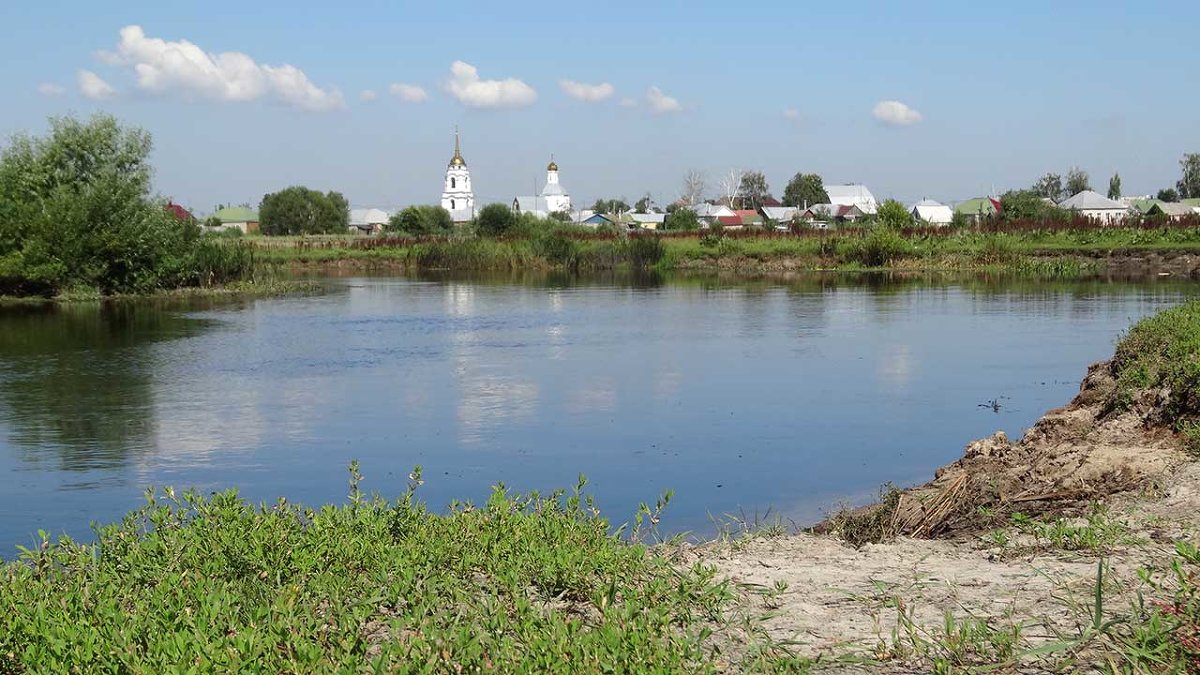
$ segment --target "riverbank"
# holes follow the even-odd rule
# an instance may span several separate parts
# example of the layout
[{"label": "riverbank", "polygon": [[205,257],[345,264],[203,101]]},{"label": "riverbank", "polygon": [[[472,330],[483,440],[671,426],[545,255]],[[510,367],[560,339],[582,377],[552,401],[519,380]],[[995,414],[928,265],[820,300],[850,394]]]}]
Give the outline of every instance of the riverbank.
[{"label": "riverbank", "polygon": [[284,278],[272,275],[266,279],[237,281],[206,287],[187,287],[168,289],[147,293],[122,293],[105,295],[92,290],[80,291],[67,291],[51,297],[33,296],[0,296],[0,306],[44,305],[49,304],[84,304],[102,302],[163,301],[183,301],[195,299],[248,298],[268,297],[319,292],[321,285],[313,280]]},{"label": "riverbank", "polygon": [[[572,231],[550,232],[540,237],[509,239],[446,238],[426,240],[394,238],[328,238],[273,241],[266,238],[250,239],[260,262],[308,271],[328,268],[429,270],[434,269],[481,270],[543,269],[602,270],[634,266],[657,270],[724,271],[748,274],[801,271],[969,271],[1051,277],[1078,277],[1096,275],[1151,275],[1200,276],[1200,230],[1174,227],[1159,229],[1125,228],[1049,231],[931,233],[927,231],[897,232],[881,230],[810,232],[801,235],[741,232],[725,234],[645,233],[632,240],[615,236],[589,235]],[[661,250],[633,253],[634,242],[649,239],[662,242]]]},{"label": "riverbank", "polygon": [[210,496],[158,491],[146,508],[99,532],[96,546],[49,538],[0,571],[0,672],[91,670],[162,671],[186,662],[201,670],[256,669],[293,672],[400,669],[583,672],[647,670],[681,672],[963,672],[975,666],[1000,666],[1000,672],[1097,669],[1161,672],[1190,658],[1189,631],[1197,616],[1192,571],[1200,568],[1200,554],[1178,542],[1197,541],[1197,467],[1186,449],[1196,420],[1192,367],[1200,350],[1200,305],[1187,305],[1139,324],[1121,344],[1113,362],[1093,369],[1075,402],[1046,416],[1019,444],[998,437],[970,445],[966,456],[924,487],[889,494],[880,507],[842,513],[817,534],[749,524],[712,543],[657,542],[654,531],[665,503],[645,506],[619,533],[598,514],[585,489],[547,496],[509,494],[501,486],[485,504],[460,504],[439,515],[419,504],[422,476],[415,472],[400,497],[390,502],[362,494],[354,468],[347,503],[313,510],[282,501],[257,507],[228,492]]}]

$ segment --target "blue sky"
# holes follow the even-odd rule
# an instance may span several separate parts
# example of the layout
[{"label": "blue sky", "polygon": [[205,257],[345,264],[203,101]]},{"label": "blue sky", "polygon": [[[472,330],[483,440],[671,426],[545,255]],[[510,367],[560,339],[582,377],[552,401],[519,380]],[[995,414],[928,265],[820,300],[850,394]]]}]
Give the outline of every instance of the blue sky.
[{"label": "blue sky", "polygon": [[[662,204],[677,197],[685,170],[706,170],[713,193],[718,175],[732,168],[763,170],[776,196],[795,171],[822,173],[827,183],[864,182],[881,198],[957,200],[1031,183],[1041,173],[1082,166],[1102,192],[1114,170],[1121,173],[1126,194],[1147,193],[1174,184],[1183,152],[1200,152],[1199,3],[1013,2],[991,8],[981,3],[609,2],[601,3],[451,2],[210,2],[181,5],[159,2],[86,3],[46,1],[5,3],[0,10],[0,85],[6,93],[0,134],[43,130],[48,115],[105,111],[154,133],[158,191],[204,213],[218,202],[257,202],[264,193],[293,184],[343,191],[354,205],[391,207],[437,200],[457,123],[479,202],[507,201],[540,185],[551,153],[577,205],[605,195],[634,199],[648,191]],[[563,79],[587,85],[592,102],[568,96]],[[179,59],[181,41],[194,44],[204,65]],[[225,70],[212,68],[224,52],[241,53]],[[409,98],[415,102],[390,93],[392,84],[406,85]]]}]

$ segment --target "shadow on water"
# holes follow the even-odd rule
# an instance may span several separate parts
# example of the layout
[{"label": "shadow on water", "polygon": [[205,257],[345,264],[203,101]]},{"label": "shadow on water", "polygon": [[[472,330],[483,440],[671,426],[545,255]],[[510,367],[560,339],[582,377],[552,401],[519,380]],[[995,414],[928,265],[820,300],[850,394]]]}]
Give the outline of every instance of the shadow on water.
[{"label": "shadow on water", "polygon": [[8,442],[20,449],[21,460],[33,465],[70,472],[124,466],[137,454],[152,449],[156,422],[145,415],[152,408],[154,355],[148,348],[161,342],[195,335],[205,330],[210,322],[185,316],[177,310],[200,308],[195,304],[132,302],[4,307],[0,312],[0,416],[8,433]]}]

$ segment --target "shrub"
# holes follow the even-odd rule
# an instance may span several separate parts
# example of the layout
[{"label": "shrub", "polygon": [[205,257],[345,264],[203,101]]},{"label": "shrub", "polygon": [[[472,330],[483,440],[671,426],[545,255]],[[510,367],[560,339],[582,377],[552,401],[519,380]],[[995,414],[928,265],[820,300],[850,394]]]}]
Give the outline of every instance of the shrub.
[{"label": "shrub", "polygon": [[848,262],[854,262],[866,267],[881,267],[912,254],[912,245],[897,232],[885,226],[876,225],[865,236],[857,238],[848,238],[838,245],[839,256]]},{"label": "shrub", "polygon": [[663,226],[665,230],[693,231],[699,229],[700,223],[694,211],[687,208],[679,208],[667,216]]},{"label": "shrub", "polygon": [[1119,410],[1131,404],[1138,391],[1149,389],[1166,389],[1170,392],[1165,402],[1166,421],[1180,429],[1188,422],[1200,418],[1200,301],[1194,300],[1142,320],[1135,324],[1117,346],[1111,367],[1117,383],[1110,406]]},{"label": "shrub", "polygon": [[517,217],[507,205],[498,203],[493,203],[482,208],[476,216],[474,226],[478,235],[495,237],[507,234],[517,221]]},{"label": "shrub", "polygon": [[445,234],[453,231],[453,222],[451,214],[441,206],[433,205],[420,205],[408,207],[394,214],[388,221],[387,231],[416,236],[426,235]]},{"label": "shrub", "polygon": [[658,236],[646,234],[630,238],[627,244],[628,257],[631,264],[636,268],[643,268],[653,266],[663,259],[666,253],[665,246]]},{"label": "shrub", "polygon": [[344,234],[349,226],[349,205],[344,196],[337,192],[324,193],[301,186],[293,186],[264,196],[259,208],[260,228],[264,234],[275,235]]},{"label": "shrub", "polygon": [[137,128],[123,128],[112,116],[98,115],[85,123],[69,117],[51,119],[48,137],[16,136],[0,158],[0,293],[52,295],[70,288],[89,288],[103,294],[145,292],[235,278],[251,272],[251,252],[203,238],[196,223],[182,221],[166,211],[162,202],[150,195],[151,168],[147,160],[152,146],[150,135]]},{"label": "shrub", "polygon": [[544,233],[533,240],[533,250],[535,254],[554,264],[569,267],[575,267],[578,261],[579,246],[575,241],[562,232],[553,231]]}]

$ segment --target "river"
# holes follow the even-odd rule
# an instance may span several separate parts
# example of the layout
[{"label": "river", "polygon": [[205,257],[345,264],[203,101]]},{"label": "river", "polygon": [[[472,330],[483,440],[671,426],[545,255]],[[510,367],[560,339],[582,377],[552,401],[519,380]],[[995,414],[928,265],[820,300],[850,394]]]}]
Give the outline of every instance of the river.
[{"label": "river", "polygon": [[1046,410],[1069,401],[1089,363],[1110,356],[1115,341],[1132,321],[1195,293],[1191,285],[1172,280],[1051,282],[809,275],[785,280],[744,280],[709,277],[571,277],[501,276],[324,278],[326,292],[309,296],[229,301],[151,302],[4,308],[0,322],[0,558],[34,542],[37,529],[87,539],[92,521],[108,522],[140,504],[147,486],[192,487],[205,492],[235,487],[254,501],[286,498],[312,504],[345,501],[350,460],[361,460],[365,489],[391,497],[400,493],[414,464],[425,469],[420,496],[438,510],[454,499],[482,501],[499,481],[516,490],[567,488],[585,473],[601,508],[616,524],[630,519],[639,503],[674,489],[663,531],[712,534],[713,519],[776,516],[806,524],[841,502],[863,502],[887,480],[901,485],[925,481],[936,467],[960,456],[964,443],[1000,429],[1017,436]]}]

